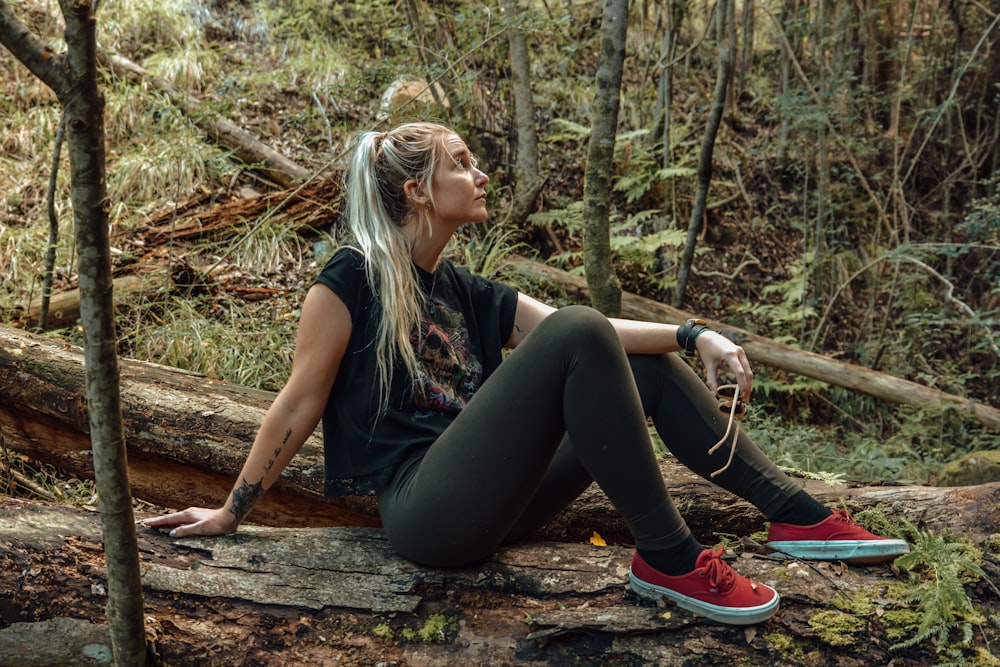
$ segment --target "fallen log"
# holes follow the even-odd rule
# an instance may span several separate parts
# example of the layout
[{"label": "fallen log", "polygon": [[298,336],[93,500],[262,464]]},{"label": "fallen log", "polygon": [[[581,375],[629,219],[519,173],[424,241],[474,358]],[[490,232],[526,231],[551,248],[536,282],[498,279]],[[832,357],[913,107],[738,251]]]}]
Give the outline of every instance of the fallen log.
[{"label": "fallen log", "polygon": [[[1000,410],[969,397],[956,396],[930,387],[789,346],[717,321],[705,320],[713,327],[744,348],[751,361],[771,367],[781,369],[869,395],[887,402],[925,407],[937,407],[950,406],[967,412],[990,428],[1000,428]],[[631,319],[676,324],[681,324],[695,315],[631,293],[622,293],[622,316]],[[586,279],[537,262],[519,259],[515,264],[516,270],[525,275],[557,284],[576,301],[583,303],[590,302]]]},{"label": "fallen log", "polygon": [[[538,542],[508,548],[476,566],[445,570],[421,567],[395,556],[379,529],[343,528],[283,529],[249,526],[230,537],[175,540],[151,529],[138,528],[148,643],[161,664],[256,665],[275,667],[300,664],[550,665],[820,664],[835,667],[890,663],[902,667],[925,664],[935,648],[926,642],[898,651],[889,647],[910,635],[889,635],[894,611],[908,608],[899,593],[905,577],[888,565],[864,567],[780,560],[744,550],[733,565],[746,575],[777,587],[783,597],[779,615],[761,625],[740,627],[718,625],[682,610],[641,600],[625,588],[630,547]],[[0,497],[0,665],[106,665],[81,654],[103,657],[102,624],[75,619],[103,619],[107,586],[96,511]],[[996,597],[974,593],[978,613],[995,614]],[[988,639],[978,630],[963,651],[987,651]]]},{"label": "fallen log", "polygon": [[[229,492],[273,395],[158,365],[121,359],[122,397],[132,495],[160,506],[218,505]],[[12,449],[86,479],[92,476],[84,399],[83,355],[77,347],[10,328],[0,326],[0,438]],[[831,486],[815,480],[803,480],[804,487],[830,505],[844,501],[854,510],[882,505],[887,514],[906,518],[923,527],[977,537],[1000,531],[1000,485],[947,488],[912,486]],[[322,444],[315,433],[252,513],[249,521],[276,526],[378,526],[377,507],[372,497],[323,499]],[[764,525],[757,510],[687,470],[668,457],[660,464],[669,488],[696,534],[710,541],[718,531],[747,536]],[[585,541],[595,530],[613,542],[629,539],[618,516],[597,487],[593,487],[539,535],[551,540]]]},{"label": "fallen log", "polygon": [[108,67],[124,78],[145,85],[149,85],[165,94],[172,102],[216,143],[234,150],[237,157],[252,168],[258,169],[263,175],[284,187],[307,180],[311,175],[309,171],[266,145],[248,132],[225,118],[219,117],[191,95],[179,89],[165,79],[150,74],[139,65],[118,54],[106,54],[102,52],[99,56],[101,64]]}]

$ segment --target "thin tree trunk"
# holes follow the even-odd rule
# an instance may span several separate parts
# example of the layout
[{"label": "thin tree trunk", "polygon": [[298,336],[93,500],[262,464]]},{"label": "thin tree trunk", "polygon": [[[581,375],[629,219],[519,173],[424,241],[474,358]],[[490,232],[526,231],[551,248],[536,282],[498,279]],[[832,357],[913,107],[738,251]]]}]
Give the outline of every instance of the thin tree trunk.
[{"label": "thin tree trunk", "polygon": [[104,102],[98,84],[96,31],[93,5],[86,1],[61,0],[67,52],[57,55],[28,30],[0,0],[0,40],[17,58],[54,91],[65,113],[65,130],[71,170],[71,198],[75,223],[79,276],[82,296],[81,317],[84,330],[86,393],[93,464],[99,494],[106,564],[108,572],[108,614],[115,665],[141,665],[146,663],[142,589],[136,537],[127,470],[118,380],[108,228],[108,207],[105,169]]},{"label": "thin tree trunk", "polygon": [[612,266],[610,239],[610,212],[614,149],[616,138],[628,14],[628,0],[605,0],[601,31],[601,43],[595,89],[594,107],[583,196],[585,215],[583,239],[584,266],[591,291],[593,306],[608,316],[617,316],[620,312],[621,286]]},{"label": "thin tree trunk", "polygon": [[[515,168],[515,192],[508,224],[515,228],[522,228],[527,217],[534,211],[537,198],[546,180],[539,175],[538,153],[533,95],[531,88],[530,61],[525,34],[519,23],[514,23],[509,30],[509,55],[512,77],[511,85],[514,103],[517,142]],[[518,21],[522,13],[517,0],[508,0],[506,4],[507,12],[513,21]]]},{"label": "thin tree trunk", "polygon": [[40,310],[38,318],[38,327],[45,330],[48,317],[59,233],[59,222],[55,204],[57,179],[65,132],[65,113],[60,117],[60,121],[54,141],[53,154],[49,183],[47,190],[47,216],[49,224],[49,240],[45,260],[45,268]]},{"label": "thin tree trunk", "polygon": [[97,82],[97,49],[94,17],[89,3],[61,0],[66,23],[67,54],[74,85],[70,95],[59,95],[66,111],[67,144],[72,170],[71,198],[73,203],[81,300],[81,319],[84,334],[87,399],[96,482],[100,500],[105,555],[108,569],[108,614],[116,665],[145,665],[146,659],[143,602],[135,528],[128,476],[120,398],[110,252],[108,233],[108,205],[105,168],[104,101]]},{"label": "thin tree trunk", "polygon": [[718,48],[717,76],[713,102],[701,148],[699,159],[697,188],[686,238],[678,272],[678,280],[673,301],[675,307],[681,307],[691,270],[699,233],[702,227],[708,193],[712,177],[712,165],[715,142],[725,109],[726,99],[732,72],[732,54],[727,36],[727,20],[732,14],[732,0],[721,0],[716,9],[716,24],[715,31]]}]

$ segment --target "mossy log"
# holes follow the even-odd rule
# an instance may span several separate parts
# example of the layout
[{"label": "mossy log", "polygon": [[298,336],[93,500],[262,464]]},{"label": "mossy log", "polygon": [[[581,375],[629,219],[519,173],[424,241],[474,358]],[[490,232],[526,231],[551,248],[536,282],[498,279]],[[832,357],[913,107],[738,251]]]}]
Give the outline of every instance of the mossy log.
[{"label": "mossy log", "polygon": [[[542,665],[680,665],[739,664],[856,666],[876,664],[922,665],[935,656],[927,644],[903,650],[890,650],[899,640],[893,614],[906,605],[898,596],[902,575],[889,565],[860,567],[778,560],[741,547],[732,564],[743,574],[777,587],[783,597],[779,614],[763,624],[744,627],[721,626],[684,611],[638,599],[625,586],[630,547],[538,542],[512,547],[475,566],[446,570],[424,568],[394,555],[380,530],[371,528],[278,528],[246,526],[233,536],[176,540],[154,530],[138,527],[143,573],[147,638],[158,664],[241,665]],[[104,665],[90,656],[100,656],[106,586],[98,514],[94,510],[23,501],[0,496],[0,665]],[[976,637],[967,651],[983,643]]]},{"label": "mossy log", "polygon": [[[121,384],[130,480],[134,497],[162,506],[217,505],[228,495],[273,395],[158,365],[122,359]],[[82,351],[63,342],[0,326],[0,434],[7,447],[86,479],[92,475],[88,424],[85,410]],[[972,536],[983,536],[1000,531],[1000,485],[942,488],[917,486],[829,486],[816,480],[803,480],[803,485],[817,497],[831,504],[845,502],[854,510],[881,505],[887,513],[905,517],[920,526]],[[267,525],[291,527],[349,526],[370,527],[379,526],[376,503],[372,497],[323,498],[322,443],[315,433],[250,516],[250,520]],[[748,535],[764,526],[757,510],[667,458],[660,464],[669,489],[695,533],[709,542],[716,533]],[[620,519],[599,489],[592,487],[538,537],[559,541],[585,541],[595,530],[613,542],[628,540]]]}]

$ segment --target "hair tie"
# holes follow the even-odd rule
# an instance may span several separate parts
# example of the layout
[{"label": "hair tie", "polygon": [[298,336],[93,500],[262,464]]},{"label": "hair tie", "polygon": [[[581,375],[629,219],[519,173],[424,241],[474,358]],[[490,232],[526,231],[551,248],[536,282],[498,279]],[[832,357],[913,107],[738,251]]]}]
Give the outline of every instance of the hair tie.
[{"label": "hair tie", "polygon": [[377,161],[381,156],[383,143],[388,135],[387,131],[374,133],[373,144],[374,152]]}]

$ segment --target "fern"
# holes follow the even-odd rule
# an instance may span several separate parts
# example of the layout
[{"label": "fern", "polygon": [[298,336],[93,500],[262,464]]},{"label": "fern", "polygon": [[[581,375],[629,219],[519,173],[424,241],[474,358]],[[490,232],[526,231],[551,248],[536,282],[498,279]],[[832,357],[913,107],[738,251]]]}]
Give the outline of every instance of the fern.
[{"label": "fern", "polygon": [[587,140],[590,135],[590,128],[566,119],[558,118],[550,121],[550,133],[547,137],[547,141],[554,143],[566,141],[574,141],[581,142]]},{"label": "fern", "polygon": [[953,631],[960,631],[962,645],[968,645],[972,638],[974,625],[982,625],[986,620],[969,599],[964,585],[968,582],[985,580],[996,590],[979,564],[982,553],[967,541],[955,540],[941,533],[918,530],[911,526],[911,552],[896,559],[895,565],[911,575],[905,598],[907,602],[916,603],[920,619],[915,635],[892,646],[893,651],[910,647],[929,639],[935,642],[939,652],[946,650]]},{"label": "fern", "polygon": [[792,263],[789,269],[790,276],[786,281],[766,286],[763,290],[763,295],[781,294],[781,301],[777,303],[760,304],[752,308],[751,312],[765,317],[777,328],[787,328],[787,324],[798,323],[803,323],[807,320],[816,316],[815,308],[806,302],[809,285],[809,275],[808,264],[812,261],[813,253],[807,253],[804,257]]}]

